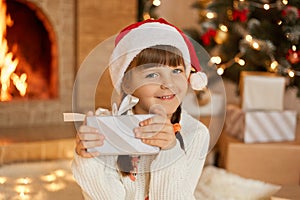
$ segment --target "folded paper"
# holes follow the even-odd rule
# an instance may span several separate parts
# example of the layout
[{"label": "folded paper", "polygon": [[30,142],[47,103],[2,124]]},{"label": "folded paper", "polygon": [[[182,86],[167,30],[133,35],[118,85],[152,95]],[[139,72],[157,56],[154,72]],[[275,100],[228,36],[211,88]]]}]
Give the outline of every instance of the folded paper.
[{"label": "folded paper", "polygon": [[105,140],[103,146],[98,147],[96,148],[88,149],[88,151],[99,151],[103,155],[124,155],[131,154],[129,155],[152,154],[156,154],[159,152],[159,148],[145,144],[140,139],[136,138],[134,134],[133,129],[139,126],[139,122],[153,116],[154,115],[131,115],[109,116],[99,116],[87,117],[87,125],[93,127],[98,128],[99,132],[105,135]]},{"label": "folded paper", "polygon": [[79,113],[63,113],[64,121],[65,122],[73,122],[80,121],[84,121],[86,115]]}]

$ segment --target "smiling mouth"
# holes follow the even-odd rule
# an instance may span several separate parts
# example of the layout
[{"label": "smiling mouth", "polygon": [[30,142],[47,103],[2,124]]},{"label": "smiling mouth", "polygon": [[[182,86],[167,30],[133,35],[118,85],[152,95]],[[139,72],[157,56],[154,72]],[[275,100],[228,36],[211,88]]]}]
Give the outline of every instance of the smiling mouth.
[{"label": "smiling mouth", "polygon": [[173,94],[172,95],[168,95],[156,97],[162,100],[171,100],[172,99],[177,95]]}]

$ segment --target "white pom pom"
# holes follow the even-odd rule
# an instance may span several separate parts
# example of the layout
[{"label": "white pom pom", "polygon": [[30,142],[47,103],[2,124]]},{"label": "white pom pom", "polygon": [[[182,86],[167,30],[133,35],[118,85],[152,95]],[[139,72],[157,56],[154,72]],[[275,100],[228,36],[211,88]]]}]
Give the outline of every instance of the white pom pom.
[{"label": "white pom pom", "polygon": [[190,83],[193,90],[201,90],[206,87],[208,81],[207,78],[206,74],[202,72],[195,72],[197,73],[192,73],[190,76]]}]

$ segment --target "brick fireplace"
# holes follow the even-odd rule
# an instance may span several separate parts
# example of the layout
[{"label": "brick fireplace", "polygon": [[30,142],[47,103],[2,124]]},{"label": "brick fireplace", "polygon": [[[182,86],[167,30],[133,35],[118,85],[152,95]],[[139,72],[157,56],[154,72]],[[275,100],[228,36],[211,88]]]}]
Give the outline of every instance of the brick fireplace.
[{"label": "brick fireplace", "polygon": [[[63,1],[57,0],[23,0],[13,1],[7,0],[7,10],[15,24],[11,28],[7,30],[8,38],[8,43],[12,52],[13,50],[12,45],[18,45],[15,57],[19,57],[19,63],[17,69],[27,72],[28,87],[29,93],[22,98],[16,95],[8,101],[0,101],[0,127],[3,133],[4,128],[11,128],[41,126],[56,124],[63,124],[62,119],[62,113],[71,110],[71,98],[76,66],[75,49],[75,0],[67,0]],[[30,70],[24,68],[24,63],[32,65]],[[26,22],[25,17],[31,18]],[[38,30],[38,24],[41,28]],[[36,80],[40,78],[44,80]],[[36,33],[29,31],[35,31]]]},{"label": "brick fireplace", "polygon": [[[47,65],[45,74],[49,92],[45,95],[25,95],[24,98],[14,94],[17,97],[7,101],[0,101],[0,158],[4,159],[0,163],[18,160],[21,156],[23,160],[28,160],[33,151],[24,146],[32,142],[42,141],[50,144],[54,140],[66,138],[74,139],[74,133],[75,131],[73,123],[63,123],[63,112],[68,112],[72,111],[72,95],[73,85],[76,73],[80,65],[88,54],[101,42],[115,34],[125,26],[132,22],[136,21],[137,4],[137,0],[121,1],[114,1],[106,0],[102,1],[88,0],[84,1],[74,0],[5,0],[20,4],[25,9],[29,9],[31,13],[37,21],[41,22],[43,29],[47,31],[46,39],[50,45],[48,51],[44,50],[47,45],[47,41],[42,49],[50,55],[51,62],[43,60]],[[16,33],[9,33],[10,37],[15,34],[14,38],[9,38],[11,43],[16,43],[17,39],[21,39],[25,37],[24,33],[18,29]],[[73,141],[67,145],[54,146],[51,148],[64,153],[63,146],[72,146]],[[37,143],[33,144],[36,152],[39,148],[48,149],[43,145]],[[35,41],[41,35],[31,37],[29,33],[29,41]],[[108,99],[109,92],[102,91],[101,98],[104,96]],[[49,155],[43,149],[39,156]],[[23,44],[27,52],[26,47],[31,47],[31,43]],[[8,31],[11,31],[18,26],[12,26]],[[17,152],[14,146],[15,144],[20,148]],[[7,151],[10,147],[14,147],[14,151]],[[17,155],[7,155],[8,152],[13,153]],[[32,29],[30,24],[25,29]],[[50,152],[53,158],[56,153]],[[17,12],[16,8],[13,8],[13,13]],[[36,48],[40,46],[35,42]],[[33,56],[38,51],[33,51]],[[31,89],[37,89],[37,85]],[[53,144],[59,144],[58,141]]]}]

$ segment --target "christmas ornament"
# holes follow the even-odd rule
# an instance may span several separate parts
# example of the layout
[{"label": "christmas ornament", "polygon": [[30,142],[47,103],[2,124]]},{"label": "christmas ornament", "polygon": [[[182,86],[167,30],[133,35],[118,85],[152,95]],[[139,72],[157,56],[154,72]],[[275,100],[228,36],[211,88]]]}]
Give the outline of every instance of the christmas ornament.
[{"label": "christmas ornament", "polygon": [[248,16],[249,10],[247,9],[244,9],[240,10],[233,10],[232,17],[233,21],[247,22],[246,21],[248,20]]},{"label": "christmas ornament", "polygon": [[291,6],[287,6],[283,11],[282,9],[282,15],[285,19],[287,23],[293,23],[298,19],[300,18],[300,9],[296,8],[298,7]]},{"label": "christmas ornament", "polygon": [[289,49],[287,55],[286,54],[286,58],[291,64],[295,64],[299,63],[300,59],[300,50],[296,51],[294,51],[291,49]]},{"label": "christmas ornament", "polygon": [[208,46],[211,44],[211,39],[215,37],[216,35],[216,30],[211,28],[209,28],[206,33],[204,33],[201,37],[201,39],[203,43],[203,45]]}]

